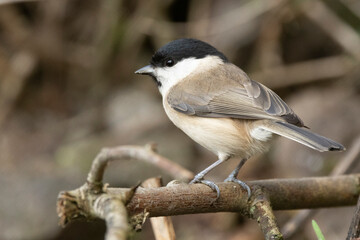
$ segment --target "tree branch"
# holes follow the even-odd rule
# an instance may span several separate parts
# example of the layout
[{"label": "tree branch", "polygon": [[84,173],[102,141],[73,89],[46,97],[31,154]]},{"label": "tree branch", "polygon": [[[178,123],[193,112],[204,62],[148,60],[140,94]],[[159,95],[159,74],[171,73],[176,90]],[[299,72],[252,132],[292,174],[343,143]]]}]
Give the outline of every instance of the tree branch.
[{"label": "tree branch", "polygon": [[263,233],[264,233],[265,239],[283,239],[282,235],[277,225],[275,216],[274,215],[267,195],[261,187],[255,186],[255,190],[252,194],[254,195],[254,200],[252,205],[250,208],[250,217],[256,220],[261,228]]},{"label": "tree branch", "polygon": [[[127,157],[131,157],[152,163],[178,176],[190,176],[192,173],[156,154],[153,149],[134,146],[123,146],[115,148],[103,150],[95,159],[92,166],[85,184],[79,188],[69,192],[61,192],[58,198],[58,214],[62,225],[76,219],[87,219],[100,218],[105,219],[108,228],[106,239],[126,239],[129,230],[128,215],[134,229],[140,229],[147,217],[168,216],[174,215],[219,212],[238,212],[258,221],[266,239],[283,239],[278,227],[272,209],[277,210],[342,206],[352,205],[356,203],[360,190],[360,174],[331,177],[323,177],[292,179],[278,179],[247,182],[253,193],[249,200],[246,190],[234,183],[217,183],[220,189],[221,195],[217,200],[216,195],[208,186],[201,184],[194,184],[190,185],[176,181],[172,181],[165,187],[144,188],[140,187],[130,188],[109,188],[101,182],[107,164],[112,160]],[[178,175],[177,170],[183,172]]]},{"label": "tree branch", "polygon": [[[150,217],[213,212],[241,212],[243,213],[248,211],[248,199],[246,191],[238,185],[233,183],[218,183],[221,194],[220,198],[215,202],[216,194],[209,188],[202,184],[196,184],[192,185],[184,184],[179,184],[158,188],[138,188],[132,199],[127,206],[129,214],[132,215],[142,212],[146,209]],[[272,206],[273,210],[284,210],[310,208],[330,207],[355,205],[360,191],[360,174],[332,177],[323,177],[292,179],[279,179],[255,181],[246,182],[253,189],[254,186],[261,186],[267,194]],[[128,189],[110,188],[107,190],[113,194],[118,194]]]},{"label": "tree branch", "polygon": [[105,187],[101,193],[95,191],[87,184],[85,184],[79,188],[72,191],[64,192],[59,193],[57,204],[57,210],[60,221],[60,225],[64,226],[69,222],[78,219],[86,219],[90,220],[96,218],[100,218],[105,220],[107,224],[107,231],[105,239],[108,240],[125,240],[128,236],[130,228],[128,222],[128,217],[127,210],[125,206],[132,197],[137,187],[125,190],[120,193],[112,194],[110,192],[105,194],[106,188]]},{"label": "tree branch", "polygon": [[[294,179],[278,179],[247,182],[254,193],[249,200],[246,191],[238,185],[233,183],[218,183],[221,193],[220,199],[216,200],[216,193],[203,184],[190,185],[169,183],[167,187],[155,188],[146,188],[138,187],[134,193],[134,189],[122,188],[105,188],[101,193],[90,191],[87,184],[73,191],[60,193],[58,200],[58,213],[63,225],[72,220],[81,218],[92,219],[96,217],[105,218],[100,209],[106,207],[106,200],[102,206],[93,203],[100,202],[100,198],[109,199],[108,204],[119,199],[124,203],[130,199],[126,206],[127,212],[139,230],[146,217],[167,216],[185,214],[207,213],[214,212],[237,212],[257,220],[261,226],[267,239],[272,239],[267,236],[276,236],[281,239],[277,229],[275,220],[272,215],[270,205],[276,210],[283,210],[309,208],[344,206],[355,204],[360,191],[360,174],[355,174],[335,177],[325,177]],[[259,194],[257,188],[261,188],[264,194]],[[93,209],[97,206],[98,210]]]}]

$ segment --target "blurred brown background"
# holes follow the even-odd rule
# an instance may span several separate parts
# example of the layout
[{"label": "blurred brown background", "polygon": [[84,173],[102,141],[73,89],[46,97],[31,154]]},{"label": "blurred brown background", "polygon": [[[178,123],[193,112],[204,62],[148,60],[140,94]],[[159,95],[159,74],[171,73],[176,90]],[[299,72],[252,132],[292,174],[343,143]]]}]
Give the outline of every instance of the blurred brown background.
[{"label": "blurred brown background", "polygon": [[[0,0],[0,239],[36,239],[47,240],[70,239],[103,239],[105,227],[103,222],[74,223],[62,230],[58,225],[55,205],[58,192],[78,187],[84,182],[92,160],[102,147],[129,144],[142,145],[149,142],[156,142],[160,153],[194,172],[201,170],[217,158],[193,142],[172,124],[164,114],[156,85],[148,78],[134,75],[134,71],[147,64],[156,49],[171,40],[183,37],[193,37],[209,42],[223,52],[254,79],[275,90],[298,114],[312,130],[342,143],[348,148],[360,132],[360,2],[356,0],[291,1],[281,0],[211,0],[166,0],[142,0],[132,1],[110,0],[47,0],[22,2],[10,0]],[[346,153],[319,153],[286,139],[276,138],[268,154],[252,158],[239,173],[243,180],[327,175]],[[257,224],[233,213],[221,213],[173,217],[177,239],[263,239]],[[170,178],[152,166],[130,160],[114,163],[106,173],[106,181],[113,186],[131,186],[149,177],[163,175],[165,184]],[[315,218],[327,239],[345,239],[354,208],[323,209]],[[238,160],[230,160],[211,174],[212,180],[219,181],[225,178],[236,164]],[[316,239],[311,226],[308,222],[294,239]],[[134,239],[154,239],[148,222],[143,231],[135,235]],[[280,225],[284,224],[296,211],[277,212]]]}]

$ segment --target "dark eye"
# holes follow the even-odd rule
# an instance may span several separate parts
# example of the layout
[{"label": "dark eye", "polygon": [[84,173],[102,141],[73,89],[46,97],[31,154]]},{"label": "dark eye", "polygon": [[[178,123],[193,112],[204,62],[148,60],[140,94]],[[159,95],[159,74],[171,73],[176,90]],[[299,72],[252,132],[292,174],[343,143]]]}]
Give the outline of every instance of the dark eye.
[{"label": "dark eye", "polygon": [[167,67],[171,67],[175,64],[174,60],[170,59],[166,60],[165,64]]}]

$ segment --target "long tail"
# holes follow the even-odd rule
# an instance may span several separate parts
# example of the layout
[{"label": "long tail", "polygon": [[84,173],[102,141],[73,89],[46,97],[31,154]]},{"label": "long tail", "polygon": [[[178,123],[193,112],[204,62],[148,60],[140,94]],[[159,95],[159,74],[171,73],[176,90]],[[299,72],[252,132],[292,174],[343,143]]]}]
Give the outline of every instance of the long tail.
[{"label": "long tail", "polygon": [[283,122],[278,122],[268,121],[266,124],[261,126],[261,128],[274,133],[285,137],[300,143],[321,152],[328,151],[341,151],[345,150],[345,147],[339,143],[327,138],[311,132],[307,129],[301,128],[291,124]]}]

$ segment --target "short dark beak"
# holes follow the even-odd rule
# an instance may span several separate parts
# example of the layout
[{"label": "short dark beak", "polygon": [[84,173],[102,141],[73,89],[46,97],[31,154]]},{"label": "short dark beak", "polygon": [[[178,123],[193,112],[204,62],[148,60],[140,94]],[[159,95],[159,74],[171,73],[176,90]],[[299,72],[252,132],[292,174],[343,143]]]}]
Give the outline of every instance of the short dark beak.
[{"label": "short dark beak", "polygon": [[154,69],[153,66],[149,65],[148,65],[140,69],[138,69],[135,73],[135,74],[148,75],[152,75],[154,73]]}]

